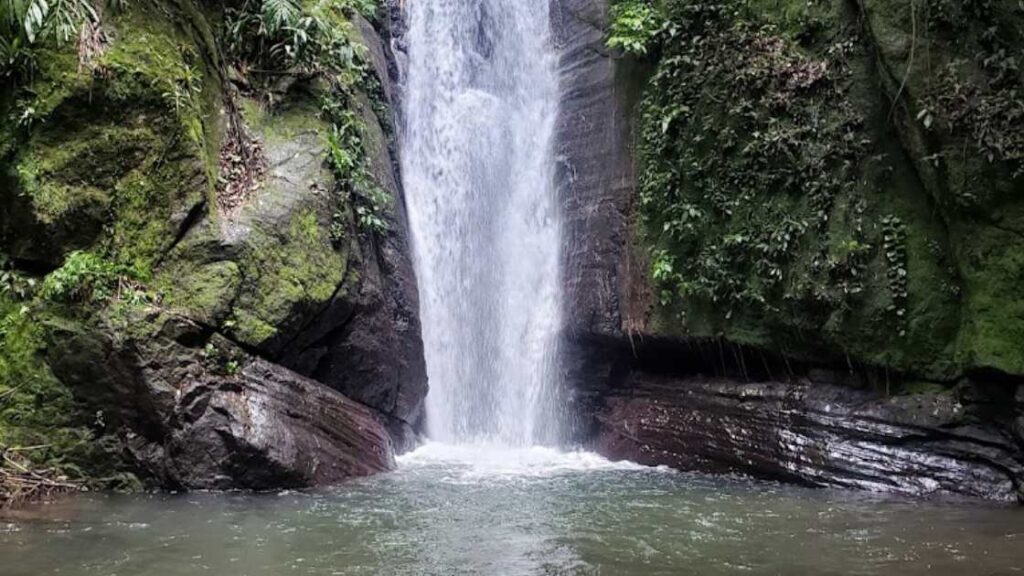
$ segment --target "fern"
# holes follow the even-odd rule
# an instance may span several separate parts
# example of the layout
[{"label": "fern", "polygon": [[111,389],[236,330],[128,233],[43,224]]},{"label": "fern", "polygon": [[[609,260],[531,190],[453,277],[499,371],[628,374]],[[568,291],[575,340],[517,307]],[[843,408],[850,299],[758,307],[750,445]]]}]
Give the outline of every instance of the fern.
[{"label": "fern", "polygon": [[[60,42],[67,42],[78,35],[82,25],[87,20],[97,23],[98,19],[97,12],[89,0],[54,0],[51,6],[51,10],[48,21],[44,22],[40,34],[49,34]],[[34,0],[34,2],[45,2],[45,0]]]},{"label": "fern", "polygon": [[334,0],[323,0],[307,5],[300,4],[298,0],[244,0],[238,8],[229,8],[226,13],[225,26],[226,51],[230,58],[247,77],[254,88],[267,93],[276,84],[282,73],[313,75],[328,71],[345,78],[335,78],[343,82],[356,80],[348,73],[357,67],[357,49],[349,37],[349,28],[339,11],[358,11],[375,9],[376,3],[371,0],[352,0],[341,2]]},{"label": "fern", "polygon": [[261,8],[262,17],[267,26],[267,34],[273,35],[284,29],[295,28],[302,13],[302,8],[296,0],[263,0]]},{"label": "fern", "polygon": [[[60,44],[77,37],[85,21],[97,22],[99,18],[92,0],[0,0],[0,76],[24,79],[34,70],[36,61],[35,52],[39,44],[50,41]],[[125,0],[112,0],[121,6]]]},{"label": "fern", "polygon": [[86,19],[96,21],[98,17],[95,9],[89,0],[3,0],[0,9],[5,28],[3,36],[7,39],[23,36],[29,44],[52,38],[65,43],[75,36]]}]

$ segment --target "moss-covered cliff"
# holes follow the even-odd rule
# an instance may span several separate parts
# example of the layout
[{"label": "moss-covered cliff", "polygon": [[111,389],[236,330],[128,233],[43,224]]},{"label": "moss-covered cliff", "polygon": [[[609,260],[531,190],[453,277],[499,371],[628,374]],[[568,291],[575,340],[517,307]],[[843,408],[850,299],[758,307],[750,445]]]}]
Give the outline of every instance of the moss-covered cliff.
[{"label": "moss-covered cliff", "polygon": [[[251,373],[266,360],[314,378],[368,405],[400,441],[419,417],[425,381],[412,275],[404,233],[403,214],[390,151],[386,64],[379,38],[368,20],[378,8],[367,2],[287,3],[293,12],[276,13],[258,2],[201,3],[175,1],[97,6],[95,17],[85,16],[79,39],[42,36],[32,46],[31,65],[13,71],[0,99],[0,251],[4,258],[0,289],[0,447],[37,464],[56,467],[73,476],[102,478],[124,471],[167,486],[263,485],[273,480],[246,478],[259,459],[228,469],[213,461],[190,471],[173,463],[189,446],[177,444],[185,429],[201,430],[195,397],[182,399],[183,390],[210,377],[252,381],[254,397],[269,398]],[[205,390],[226,390],[222,385],[203,384]],[[287,469],[288,459],[268,453]],[[288,484],[308,482],[285,474]]]},{"label": "moss-covered cliff", "polygon": [[806,360],[862,363],[945,382],[979,369],[1024,375],[1024,318],[1020,306],[1024,172],[1019,124],[1024,117],[1024,83],[1017,56],[1024,41],[1024,12],[1016,2],[757,1],[715,2],[619,2],[609,42],[654,65],[638,111],[639,185],[636,236],[649,256],[654,310],[648,330],[661,334],[725,339]]},{"label": "moss-covered cliff", "polygon": [[554,15],[556,38],[562,47],[563,102],[559,127],[559,182],[568,215],[566,373],[576,410],[578,434],[606,456],[688,469],[738,472],[817,486],[840,486],[914,494],[959,493],[1003,500],[1024,499],[1024,383],[1020,359],[1019,234],[1021,79],[1018,58],[1024,16],[1016,2],[728,0],[564,0]]}]

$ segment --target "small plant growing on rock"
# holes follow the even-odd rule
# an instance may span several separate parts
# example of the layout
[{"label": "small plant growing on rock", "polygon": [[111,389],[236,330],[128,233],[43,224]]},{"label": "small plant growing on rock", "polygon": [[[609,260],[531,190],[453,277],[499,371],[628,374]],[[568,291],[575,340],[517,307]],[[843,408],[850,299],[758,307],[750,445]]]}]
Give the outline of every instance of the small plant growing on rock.
[{"label": "small plant growing on rock", "polygon": [[107,300],[113,297],[120,281],[130,278],[133,274],[128,268],[111,262],[94,253],[79,251],[75,251],[68,255],[63,266],[47,276],[42,284],[41,296],[52,301],[77,302]]},{"label": "small plant growing on rock", "polygon": [[[248,83],[247,88],[271,103],[277,93],[286,91],[296,79],[320,78],[327,81],[328,87],[321,106],[321,116],[332,125],[327,138],[327,161],[335,176],[339,203],[352,203],[359,230],[367,234],[381,234],[389,230],[385,212],[390,205],[390,196],[375,182],[369,167],[363,142],[361,121],[353,109],[356,88],[361,85],[371,94],[380,87],[365,64],[362,46],[352,40],[351,24],[344,15],[356,12],[371,18],[379,8],[374,0],[340,0],[306,5],[294,0],[246,0],[238,9],[228,9],[225,28],[228,41],[228,54]],[[348,213],[344,206],[335,211],[330,235],[335,246],[342,243],[346,226],[341,220]]]},{"label": "small plant growing on rock", "polygon": [[[0,76],[13,79],[17,82],[30,77],[36,67],[36,54],[39,47],[49,43],[64,44],[76,38],[83,43],[84,57],[91,51],[101,14],[99,0],[0,0]],[[106,5],[114,11],[123,10],[127,5],[126,0],[110,0]]]},{"label": "small plant growing on rock", "polygon": [[[354,112],[343,104],[342,98],[347,98],[344,88],[337,88],[323,103],[322,114],[331,124],[332,128],[328,138],[328,161],[340,187],[343,198],[352,202],[359,228],[364,234],[384,234],[389,228],[385,214],[391,203],[390,195],[374,180],[369,168],[363,141],[361,122]],[[340,225],[332,226],[332,241],[341,242],[343,229]]]},{"label": "small plant growing on rock", "polygon": [[906,227],[900,218],[893,215],[888,215],[882,219],[883,245],[884,256],[888,266],[886,275],[892,299],[892,303],[887,310],[895,315],[899,324],[899,336],[906,336],[906,321],[908,293],[908,278],[906,244],[907,233]]},{"label": "small plant growing on rock", "polygon": [[619,49],[629,54],[642,55],[647,54],[652,41],[663,25],[663,19],[659,17],[656,9],[645,0],[631,0],[624,2],[619,2],[612,7],[612,22],[607,44],[610,48]]},{"label": "small plant growing on rock", "polygon": [[216,366],[215,371],[233,377],[240,375],[242,370],[242,364],[243,358],[231,351],[222,349],[212,342],[206,344],[202,353],[203,357]]},{"label": "small plant growing on rock", "polygon": [[13,297],[19,300],[26,300],[30,298],[35,291],[36,285],[36,279],[24,275],[17,271],[12,265],[8,257],[4,254],[0,253],[0,295]]}]

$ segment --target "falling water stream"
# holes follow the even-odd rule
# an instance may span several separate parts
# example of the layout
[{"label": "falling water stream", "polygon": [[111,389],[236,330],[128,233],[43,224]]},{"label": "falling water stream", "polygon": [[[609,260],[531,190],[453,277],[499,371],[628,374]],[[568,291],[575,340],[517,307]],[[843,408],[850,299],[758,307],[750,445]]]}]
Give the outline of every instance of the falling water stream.
[{"label": "falling water stream", "polygon": [[421,298],[421,317],[431,391],[427,399],[427,422],[430,438],[445,443],[486,442],[505,447],[523,447],[558,440],[557,335],[561,318],[561,227],[553,180],[552,140],[558,101],[556,58],[550,40],[548,0],[428,0],[409,2],[409,54],[402,141],[403,171]]},{"label": "falling water stream", "polygon": [[399,458],[398,471],[320,491],[261,494],[115,495],[84,496],[0,515],[0,576],[87,575],[117,576],[458,575],[540,576],[555,575],[901,575],[1020,574],[1024,565],[1024,509],[954,501],[919,501],[838,491],[821,491],[727,477],[711,477],[610,462],[594,454],[559,447],[558,350],[561,230],[552,177],[552,137],[559,93],[548,19],[548,0],[407,0],[409,55],[402,130],[403,168],[421,294],[422,320],[431,391],[427,400],[429,443]]}]

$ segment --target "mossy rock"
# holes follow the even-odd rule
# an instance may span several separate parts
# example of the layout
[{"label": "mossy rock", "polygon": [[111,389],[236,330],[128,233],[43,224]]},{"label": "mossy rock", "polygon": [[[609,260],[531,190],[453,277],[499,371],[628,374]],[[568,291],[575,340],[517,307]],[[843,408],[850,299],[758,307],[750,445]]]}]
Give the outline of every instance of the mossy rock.
[{"label": "mossy rock", "polygon": [[247,257],[242,264],[247,279],[235,304],[229,331],[241,342],[255,346],[273,346],[272,341],[281,336],[293,336],[303,323],[307,322],[335,296],[345,280],[347,263],[345,254],[334,249],[326,233],[330,219],[323,219],[315,210],[307,209],[293,216],[282,239],[271,236],[255,239],[246,249]]},{"label": "mossy rock", "polygon": [[105,453],[105,445],[98,441],[92,426],[96,414],[83,409],[71,390],[55,376],[46,360],[48,331],[46,325],[53,312],[27,302],[18,301],[0,293],[0,448],[28,448],[20,454],[30,463],[41,468],[56,468],[75,481],[86,481],[112,474],[110,454]]},{"label": "mossy rock", "polygon": [[950,257],[960,279],[962,298],[962,328],[958,341],[958,358],[966,368],[991,369],[1013,374],[1024,374],[1024,352],[1019,344],[1024,333],[1024,307],[1020,303],[1019,287],[1024,279],[1021,252],[1024,248],[1024,137],[1018,125],[1024,116],[1024,72],[1003,66],[1024,44],[1024,6],[1007,0],[979,3],[964,3],[934,0],[917,10],[906,4],[874,0],[864,3],[867,30],[879,53],[881,82],[889,96],[900,100],[892,110],[901,140],[948,232]]},{"label": "mossy rock", "polygon": [[[174,243],[182,220],[211,194],[216,167],[217,130],[220,84],[202,41],[195,36],[206,24],[189,20],[181,11],[192,6],[187,2],[170,5],[134,4],[125,14],[104,13],[103,30],[107,40],[91,62],[80,62],[73,43],[40,49],[37,69],[29,84],[3,88],[0,157],[0,250],[37,276],[63,264],[70,252],[83,249],[111,263],[111,270],[133,271],[127,282],[145,278]],[[0,394],[9,392],[0,421],[0,446],[29,445],[49,446],[29,455],[37,465],[59,467],[75,479],[115,478],[122,487],[135,484],[124,470],[119,454],[123,448],[105,437],[102,407],[109,391],[78,389],[52,369],[57,361],[69,360],[72,350],[81,350],[95,366],[117,370],[107,363],[121,338],[112,335],[107,347],[73,347],[72,342],[99,343],[92,321],[108,316],[123,336],[143,326],[128,319],[126,301],[98,302],[89,298],[55,303],[29,292],[25,301],[13,302],[0,291],[0,309]],[[46,283],[35,277],[37,287]]]},{"label": "mossy rock", "polygon": [[[0,444],[56,441],[46,460],[68,459],[79,446],[107,446],[130,458],[97,452],[89,476],[167,460],[159,451],[176,420],[174,400],[185,378],[232,377],[241,356],[283,362],[285,352],[302,356],[310,347],[325,348],[319,339],[339,334],[360,304],[383,296],[363,288],[364,268],[376,266],[374,239],[357,227],[350,182],[338,182],[325,161],[330,127],[321,110],[327,98],[344,117],[372,119],[372,105],[363,93],[339,98],[335,84],[301,74],[282,83],[286,93],[274,93],[274,106],[239,93],[223,60],[224,39],[215,35],[224,6],[181,1],[139,4],[101,15],[106,42],[89,63],[80,63],[73,45],[42,50],[39,70],[28,85],[0,92],[0,249],[4,263],[32,273],[40,287],[74,281],[77,273],[103,285],[101,290],[77,290],[74,284],[48,300],[40,290],[17,303],[0,300],[0,396],[27,380],[26,394],[14,394],[19,423],[0,415]],[[227,202],[223,193],[234,172],[219,174],[238,144],[251,138],[260,159],[255,186]],[[386,139],[374,120],[366,149],[349,150],[370,172],[379,171],[393,184]],[[358,58],[337,74],[347,82],[359,83],[365,74]],[[331,12],[332,23],[356,37],[339,4]],[[83,258],[105,273],[71,272]],[[389,380],[376,386],[389,389],[420,384]],[[139,470],[148,480],[168,486],[153,470]],[[64,436],[82,440],[72,446]],[[291,346],[301,335],[307,342]]]},{"label": "mossy rock", "polygon": [[[264,103],[245,98],[241,104],[244,119],[266,158],[266,179],[233,214],[206,215],[172,251],[154,279],[169,305],[194,319],[223,331],[239,342],[262,350],[272,356],[334,298],[344,297],[356,278],[350,273],[349,252],[359,249],[351,214],[335,197],[333,177],[326,166],[324,153],[329,127],[319,117],[316,97],[317,85],[300,88],[269,110]],[[340,222],[350,231],[345,242],[337,243],[329,231]]]},{"label": "mossy rock", "polygon": [[11,253],[20,258],[58,264],[69,251],[102,246],[120,261],[148,269],[173,242],[179,218],[211,194],[217,156],[210,156],[209,140],[216,139],[219,83],[183,23],[154,7],[140,6],[105,23],[111,41],[92,62],[81,66],[72,46],[43,51],[39,70],[32,83],[19,89],[16,108],[7,111],[8,118],[23,118],[21,127],[12,130],[18,141],[6,167],[0,214],[0,238]]}]

